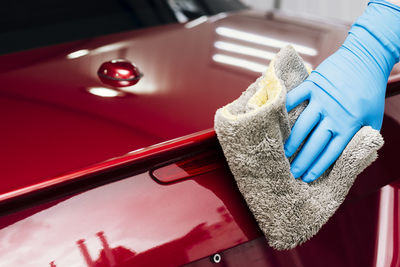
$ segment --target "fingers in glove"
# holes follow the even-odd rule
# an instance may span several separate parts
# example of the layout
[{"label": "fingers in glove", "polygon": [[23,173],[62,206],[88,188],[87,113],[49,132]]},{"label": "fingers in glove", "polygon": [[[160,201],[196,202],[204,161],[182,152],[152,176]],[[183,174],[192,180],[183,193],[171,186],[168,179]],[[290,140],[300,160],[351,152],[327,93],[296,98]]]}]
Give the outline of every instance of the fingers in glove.
[{"label": "fingers in glove", "polygon": [[306,81],[305,81],[298,86],[287,93],[286,100],[286,106],[287,112],[291,112],[290,111],[301,103],[310,98],[310,86],[314,86],[314,85]]},{"label": "fingers in glove", "polygon": [[304,110],[300,115],[296,121],[292,129],[291,133],[286,142],[284,148],[286,157],[292,156],[296,151],[300,145],[319,121],[321,120],[321,115],[318,106],[314,105],[311,102]]},{"label": "fingers in glove", "polygon": [[312,133],[292,163],[291,167],[291,171],[294,177],[297,178],[304,174],[318,157],[332,138],[332,133],[322,120]]},{"label": "fingers in glove", "polygon": [[308,183],[313,181],[323,174],[337,159],[343,151],[354,134],[350,134],[346,136],[336,136],[332,138],[330,142],[325,149],[309,169],[303,176],[302,179],[303,181]]}]

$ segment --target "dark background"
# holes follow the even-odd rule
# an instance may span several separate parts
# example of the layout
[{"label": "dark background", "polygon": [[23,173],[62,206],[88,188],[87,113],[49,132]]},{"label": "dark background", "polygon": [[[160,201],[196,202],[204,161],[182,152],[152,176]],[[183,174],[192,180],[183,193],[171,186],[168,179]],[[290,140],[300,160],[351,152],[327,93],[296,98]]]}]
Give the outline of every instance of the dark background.
[{"label": "dark background", "polygon": [[237,0],[108,0],[14,0],[2,5],[0,9],[0,54],[48,45],[113,33],[159,25],[178,22],[174,11],[178,10],[190,20],[203,15],[211,15],[226,11],[242,9],[246,7]]}]

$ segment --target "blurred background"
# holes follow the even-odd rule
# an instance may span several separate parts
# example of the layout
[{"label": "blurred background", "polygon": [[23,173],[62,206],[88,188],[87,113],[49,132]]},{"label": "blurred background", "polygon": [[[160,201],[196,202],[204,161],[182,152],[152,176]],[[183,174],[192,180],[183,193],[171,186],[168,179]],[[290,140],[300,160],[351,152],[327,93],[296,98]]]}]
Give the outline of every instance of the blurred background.
[{"label": "blurred background", "polygon": [[248,8],[265,11],[274,9],[306,18],[316,18],[321,17],[349,25],[360,15],[367,4],[368,0],[337,0],[333,1],[329,0],[83,0],[56,1],[52,0],[20,0],[7,2],[0,10],[0,39],[2,43],[0,47],[0,54],[71,41],[84,39],[107,34],[178,22],[184,23],[202,16],[211,16],[222,12],[242,10]]},{"label": "blurred background", "polygon": [[290,12],[294,12],[303,15],[324,17],[327,18],[340,20],[351,23],[361,14],[368,2],[368,0],[333,0],[335,1],[329,0],[240,0],[250,7],[261,10],[267,10],[275,8]]}]

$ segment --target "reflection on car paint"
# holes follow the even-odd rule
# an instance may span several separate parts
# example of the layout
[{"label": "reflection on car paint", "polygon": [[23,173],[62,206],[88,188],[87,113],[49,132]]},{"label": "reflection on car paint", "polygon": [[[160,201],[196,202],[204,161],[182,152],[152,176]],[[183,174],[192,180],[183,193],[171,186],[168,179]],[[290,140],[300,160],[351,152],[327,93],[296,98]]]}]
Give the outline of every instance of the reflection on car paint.
[{"label": "reflection on car paint", "polygon": [[297,52],[303,54],[313,56],[315,56],[319,53],[316,49],[306,46],[298,44],[291,42],[284,41],[281,39],[272,38],[267,35],[260,35],[244,31],[241,31],[233,28],[221,27],[217,27],[215,30],[217,34],[223,36],[248,42],[262,45],[270,47],[278,48],[280,49],[290,44],[295,48]]},{"label": "reflection on car paint", "polygon": [[[320,26],[299,24],[299,19],[276,14],[272,16],[247,11],[234,14],[221,14],[210,18],[205,22],[189,29],[180,24],[140,30],[95,38],[23,53],[18,53],[13,56],[3,56],[0,77],[2,84],[0,90],[3,96],[1,106],[5,113],[13,114],[9,120],[3,122],[6,129],[1,160],[6,167],[2,175],[9,177],[8,181],[1,184],[2,193],[41,182],[52,178],[128,152],[132,150],[212,127],[215,110],[238,96],[267,66],[268,59],[253,56],[258,50],[265,51],[261,56],[277,52],[278,48],[235,38],[230,30],[273,39],[275,44],[295,43],[304,48],[318,49],[318,56],[304,55],[304,59],[314,65],[335,48],[335,43],[346,30],[339,25]],[[116,58],[124,58],[136,63],[145,75],[137,85],[117,90],[102,84],[97,77],[97,70],[103,62]],[[16,146],[24,146],[24,153],[18,153]],[[19,168],[21,162],[28,162],[24,168]],[[217,33],[215,29],[222,29],[222,35]],[[232,44],[238,53],[231,52]],[[20,134],[6,135],[11,132]],[[88,90],[97,95],[88,94]]]},{"label": "reflection on car paint", "polygon": [[380,189],[379,212],[378,220],[377,239],[375,262],[375,267],[394,266],[398,266],[400,263],[399,250],[400,252],[400,209],[400,199],[399,197],[400,185],[399,181]]},{"label": "reflection on car paint", "polygon": [[[43,266],[51,264],[55,266],[80,266],[84,263],[90,266],[114,266],[112,265],[101,265],[106,261],[114,260],[116,265],[126,263],[137,265],[162,262],[172,266],[186,263],[200,258],[217,250],[227,249],[234,244],[240,244],[256,236],[255,234],[246,236],[239,226],[229,210],[221,198],[238,197],[227,188],[223,195],[216,195],[216,188],[210,187],[213,176],[205,177],[197,176],[196,180],[188,180],[171,185],[159,185],[146,172],[138,175],[76,195],[53,206],[12,224],[0,230],[0,262],[6,266]],[[255,225],[251,219],[247,219],[246,226]],[[241,209],[239,205],[233,209]]]}]

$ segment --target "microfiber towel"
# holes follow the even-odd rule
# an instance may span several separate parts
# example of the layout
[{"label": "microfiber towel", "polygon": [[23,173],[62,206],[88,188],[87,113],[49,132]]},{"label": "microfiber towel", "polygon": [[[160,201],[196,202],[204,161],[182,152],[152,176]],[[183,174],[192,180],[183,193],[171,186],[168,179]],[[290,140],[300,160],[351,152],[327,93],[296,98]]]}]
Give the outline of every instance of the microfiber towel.
[{"label": "microfiber towel", "polygon": [[292,47],[288,46],[284,48],[275,56],[266,72],[245,90],[240,97],[231,103],[217,110],[215,117],[215,130],[230,168],[239,189],[267,239],[271,247],[279,250],[292,248],[306,241],[316,234],[334,213],[344,200],[355,180],[357,175],[376,159],[378,150],[383,144],[383,139],[379,132],[368,126],[364,126],[357,132],[335,163],[321,176],[313,182],[308,184],[299,179],[294,179],[290,171],[290,162],[296,155],[289,159],[285,157],[284,144],[296,119],[308,103],[303,103],[288,114],[285,107],[286,93],[306,79],[309,73],[303,61]]}]

